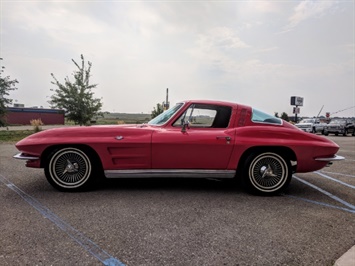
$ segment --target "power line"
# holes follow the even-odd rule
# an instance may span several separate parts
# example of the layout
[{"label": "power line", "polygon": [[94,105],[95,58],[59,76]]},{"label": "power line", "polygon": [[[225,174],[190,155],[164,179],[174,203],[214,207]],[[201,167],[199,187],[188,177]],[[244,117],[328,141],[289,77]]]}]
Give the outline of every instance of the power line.
[{"label": "power line", "polygon": [[354,108],[355,106],[354,106],[344,109],[331,113],[331,115],[344,111]]}]

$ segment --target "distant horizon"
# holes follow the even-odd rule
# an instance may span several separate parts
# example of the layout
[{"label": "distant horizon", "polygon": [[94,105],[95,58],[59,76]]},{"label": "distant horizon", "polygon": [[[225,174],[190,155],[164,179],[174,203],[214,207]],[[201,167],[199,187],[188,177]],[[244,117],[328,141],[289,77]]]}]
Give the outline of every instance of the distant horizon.
[{"label": "distant horizon", "polygon": [[[119,115],[120,114],[124,114],[143,115],[151,115],[151,112],[147,113],[139,112],[117,112],[103,111],[99,111],[102,113],[115,114]],[[7,108],[19,108],[38,109],[46,109],[61,110],[65,111],[62,109],[60,109],[48,107],[47,108],[39,106],[34,106],[30,107],[26,106],[23,107],[7,106]],[[326,116],[325,115],[315,116],[307,116],[297,115],[298,119],[309,118],[326,118]],[[333,118],[344,118],[355,119],[355,115],[353,116],[331,116],[330,119]],[[285,112],[288,116],[290,118],[294,118],[295,116],[296,115],[292,114],[291,115]],[[283,112],[279,113],[278,111],[279,118]],[[271,115],[275,115],[275,113],[270,113]]]}]

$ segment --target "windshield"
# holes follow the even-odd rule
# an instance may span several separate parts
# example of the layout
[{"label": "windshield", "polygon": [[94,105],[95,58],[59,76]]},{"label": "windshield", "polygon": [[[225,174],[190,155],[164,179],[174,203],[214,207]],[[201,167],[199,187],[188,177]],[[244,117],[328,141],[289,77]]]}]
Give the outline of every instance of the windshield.
[{"label": "windshield", "polygon": [[252,120],[253,122],[262,123],[268,123],[281,125],[282,124],[282,120],[271,115],[265,113],[256,109],[253,109],[252,112]]},{"label": "windshield", "polygon": [[178,103],[173,107],[166,111],[162,113],[153,119],[148,122],[149,125],[162,125],[166,123],[183,105],[183,103]]}]

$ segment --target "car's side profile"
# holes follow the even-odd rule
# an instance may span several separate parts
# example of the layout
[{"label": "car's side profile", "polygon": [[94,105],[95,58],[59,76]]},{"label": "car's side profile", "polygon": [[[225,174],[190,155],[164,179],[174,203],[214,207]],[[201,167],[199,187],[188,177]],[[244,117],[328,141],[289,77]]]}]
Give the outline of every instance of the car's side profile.
[{"label": "car's side profile", "polygon": [[264,194],[278,193],[284,190],[290,182],[293,173],[320,170],[332,161],[344,159],[336,154],[339,148],[335,143],[324,137],[305,133],[285,121],[262,112],[245,105],[226,102],[201,100],[203,101],[186,101],[179,103],[146,124],[138,125],[121,125],[62,128],[47,130],[34,134],[18,142],[15,147],[21,152],[13,157],[20,159],[25,159],[27,167],[44,168],[47,179],[56,188],[63,191],[69,191],[86,189],[99,177],[103,175],[107,178],[184,177],[207,178],[242,178],[249,191]]}]

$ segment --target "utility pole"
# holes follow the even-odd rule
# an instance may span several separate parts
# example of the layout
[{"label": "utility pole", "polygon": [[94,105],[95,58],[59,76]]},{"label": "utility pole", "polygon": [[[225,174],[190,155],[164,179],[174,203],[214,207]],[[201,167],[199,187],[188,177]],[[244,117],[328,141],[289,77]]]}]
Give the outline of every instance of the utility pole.
[{"label": "utility pole", "polygon": [[166,92],[166,100],[163,104],[164,110],[168,110],[170,105],[168,98],[169,89],[167,87]]}]

